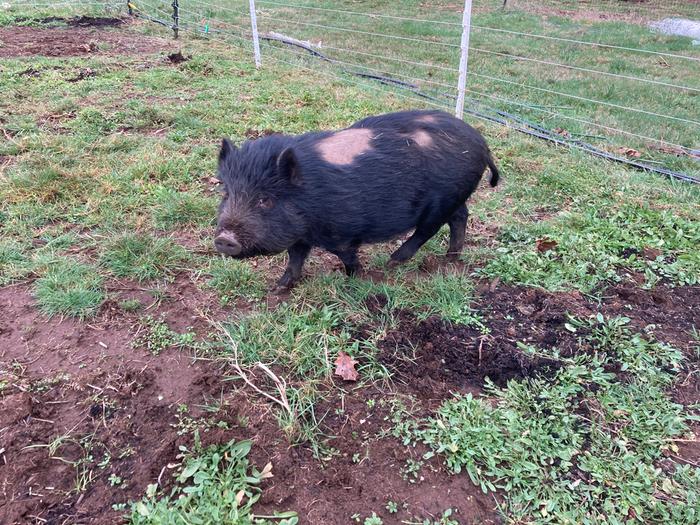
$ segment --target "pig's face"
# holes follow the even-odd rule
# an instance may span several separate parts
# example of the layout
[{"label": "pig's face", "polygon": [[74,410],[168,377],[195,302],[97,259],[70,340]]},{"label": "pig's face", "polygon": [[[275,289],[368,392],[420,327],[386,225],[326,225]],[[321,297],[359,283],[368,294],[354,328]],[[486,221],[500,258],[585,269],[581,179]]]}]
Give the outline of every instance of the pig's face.
[{"label": "pig's face", "polygon": [[304,234],[303,217],[294,203],[300,186],[299,170],[296,157],[291,149],[286,149],[276,140],[264,139],[256,143],[247,143],[239,150],[225,139],[220,150],[218,175],[224,186],[224,194],[218,210],[218,220],[214,243],[218,252],[237,258],[242,258],[280,253],[296,242]]}]

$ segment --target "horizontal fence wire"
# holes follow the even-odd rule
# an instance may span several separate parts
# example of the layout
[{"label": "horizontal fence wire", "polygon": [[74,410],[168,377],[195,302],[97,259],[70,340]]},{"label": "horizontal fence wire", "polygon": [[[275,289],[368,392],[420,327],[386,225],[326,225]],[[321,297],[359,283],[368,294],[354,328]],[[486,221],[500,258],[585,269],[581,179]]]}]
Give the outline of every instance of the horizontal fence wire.
[{"label": "horizontal fence wire", "polygon": [[[687,174],[653,166],[614,155],[579,141],[571,141],[546,134],[544,130],[539,130],[526,126],[513,124],[503,117],[487,115],[471,109],[465,109],[465,111],[478,119],[488,122],[497,123],[520,132],[535,136],[562,146],[581,150],[586,152],[612,161],[631,165],[644,171],[655,172],[679,180],[695,183],[700,183],[700,178],[696,178]],[[316,75],[320,75],[334,81],[349,82],[364,89],[368,88],[374,91],[385,92],[383,88],[374,83],[363,82],[350,76],[343,76],[327,70],[303,65],[296,61],[285,60],[273,54],[267,54],[266,58],[278,63],[297,69],[301,69]],[[403,93],[393,91],[392,93],[402,99],[415,101],[435,108],[444,109],[451,107],[446,104],[431,100],[426,100],[419,97],[407,95]],[[220,36],[231,38],[239,43],[250,44],[246,39],[238,35],[222,32]],[[187,29],[206,38],[213,39],[218,37],[214,34],[203,34],[197,29],[190,26]]]},{"label": "horizontal fence wire", "polygon": [[536,39],[541,39],[555,41],[572,44],[587,46],[645,54],[695,61],[700,62],[700,57],[695,57],[673,53],[642,49],[596,42],[545,35],[509,30],[498,28],[472,24],[472,29],[487,31]]},{"label": "horizontal fence wire", "polygon": [[[510,84],[528,90],[533,90],[599,105],[603,105],[626,111],[634,112],[665,119],[674,120],[694,125],[700,126],[700,121],[677,116],[664,114],[591,98],[518,82],[479,73],[472,71],[468,74],[497,82]],[[372,36],[445,46],[457,48],[458,44],[425,40],[365,31],[296,20],[282,19],[265,14],[259,19],[277,21],[345,32],[357,33]],[[672,85],[675,87],[700,92],[700,89],[684,86]],[[612,73],[598,72],[606,75],[624,78],[624,76]],[[635,80],[642,81],[646,80],[636,77],[631,77]],[[572,66],[567,66],[571,69],[585,69]],[[651,81],[655,84],[664,84],[666,83]],[[508,58],[518,58],[508,54]],[[484,51],[478,47],[476,51]],[[587,72],[597,72],[595,69]]]},{"label": "horizontal fence wire", "polygon": [[[472,24],[473,29],[498,32],[532,38],[539,38],[577,44],[643,53],[697,61],[700,61],[700,57],[693,57],[671,53],[668,53],[596,42],[523,32]],[[375,18],[452,26],[461,28],[461,23],[391,15],[346,10],[279,2],[268,0],[256,0],[256,4],[265,4],[296,9],[320,11],[360,16],[373,19]],[[190,1],[227,11],[232,9],[196,0]],[[640,4],[635,4],[634,8],[638,9]]]},{"label": "horizontal fence wire", "polygon": [[[481,92],[467,87],[468,92],[481,97],[504,102],[508,104],[528,108],[545,114],[549,116],[570,120],[607,131],[621,134],[681,149],[683,146],[668,141],[632,132],[618,128],[552,111],[532,104],[517,101],[500,96]],[[317,48],[319,52],[328,49],[361,54],[390,61],[396,60],[405,63],[427,67],[435,67],[453,71],[458,70],[433,64],[410,61],[387,56],[362,52],[334,46],[325,45]],[[386,76],[387,71],[352,62],[326,57],[333,62],[345,66],[356,68]],[[406,80],[440,86],[449,89],[455,87],[451,84],[398,73],[392,74]],[[189,12],[199,18],[206,19],[211,23],[241,29],[245,29],[238,26],[210,17],[198,12]],[[204,1],[195,0],[197,4],[212,6]],[[655,116],[674,118],[665,115],[657,114]],[[522,85],[530,89],[536,89],[536,87]],[[599,101],[587,99],[587,101],[598,103]],[[298,55],[303,55],[303,52],[294,52]],[[636,108],[624,108],[634,111]],[[493,77],[484,76],[488,78],[498,80]],[[190,11],[180,8],[184,12]]]}]

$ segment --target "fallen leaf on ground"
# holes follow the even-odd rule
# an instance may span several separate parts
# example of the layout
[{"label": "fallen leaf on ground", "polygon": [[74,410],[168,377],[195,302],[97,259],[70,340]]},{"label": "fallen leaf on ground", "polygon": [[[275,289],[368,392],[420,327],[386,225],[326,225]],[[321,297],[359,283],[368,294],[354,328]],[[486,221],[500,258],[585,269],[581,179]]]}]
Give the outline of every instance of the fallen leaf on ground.
[{"label": "fallen leaf on ground", "polygon": [[641,156],[640,152],[632,148],[626,147],[621,147],[616,150],[617,153],[628,156],[629,157],[633,157],[637,158]]},{"label": "fallen leaf on ground", "polygon": [[351,356],[342,351],[340,351],[335,361],[336,368],[335,375],[339,376],[348,381],[357,381],[359,375],[355,368],[357,361],[353,360]]},{"label": "fallen leaf on ground", "polygon": [[658,258],[658,257],[662,255],[662,251],[658,249],[649,247],[644,247],[642,251],[642,255],[647,259],[650,260],[654,260]]},{"label": "fallen leaf on ground", "polygon": [[541,253],[553,250],[557,247],[557,242],[553,240],[547,239],[536,239],[536,245],[537,251]]}]

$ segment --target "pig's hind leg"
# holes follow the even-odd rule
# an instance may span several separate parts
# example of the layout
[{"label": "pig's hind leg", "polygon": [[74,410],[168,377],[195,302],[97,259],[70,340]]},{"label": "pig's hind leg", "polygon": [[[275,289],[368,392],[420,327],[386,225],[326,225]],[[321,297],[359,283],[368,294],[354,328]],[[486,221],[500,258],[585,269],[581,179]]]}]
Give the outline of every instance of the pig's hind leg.
[{"label": "pig's hind leg", "polygon": [[466,205],[462,205],[453,213],[448,222],[450,230],[450,234],[449,245],[447,253],[447,258],[450,260],[456,260],[463,250],[468,216],[468,210]]},{"label": "pig's hind leg", "polygon": [[308,244],[301,242],[297,242],[288,249],[288,264],[284,273],[278,282],[276,287],[276,291],[282,291],[290,289],[300,279],[303,265],[310,252],[311,248]]},{"label": "pig's hind leg", "polygon": [[408,239],[390,256],[389,267],[395,267],[413,257],[420,247],[438,232],[445,222],[432,221],[434,222],[424,222],[418,225],[412,236]]},{"label": "pig's hind leg", "polygon": [[361,268],[358,258],[358,246],[353,246],[344,250],[329,250],[334,254],[343,262],[346,274],[349,276],[353,276],[360,272]]}]

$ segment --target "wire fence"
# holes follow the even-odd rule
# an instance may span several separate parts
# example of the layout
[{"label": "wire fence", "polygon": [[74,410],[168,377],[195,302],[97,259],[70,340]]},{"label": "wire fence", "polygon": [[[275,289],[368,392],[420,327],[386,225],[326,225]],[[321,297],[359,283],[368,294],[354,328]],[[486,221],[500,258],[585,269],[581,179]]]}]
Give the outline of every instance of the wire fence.
[{"label": "wire fence", "polygon": [[[700,1],[548,0],[474,0],[471,4],[465,110],[469,116],[503,124],[554,142],[688,180],[700,175],[700,45],[694,45],[692,38],[664,35],[649,25],[666,17],[694,17],[700,21]],[[121,9],[184,34],[226,41],[253,51],[254,33],[259,37],[262,64],[289,66],[372,89],[391,90],[411,105],[430,106],[453,110],[460,92],[458,85],[465,2],[373,2],[374,10],[360,10],[355,2],[339,0],[135,0],[122,2]],[[56,8],[60,3],[12,2],[13,8]],[[115,2],[80,1],[77,9],[100,7],[115,8]]]}]

